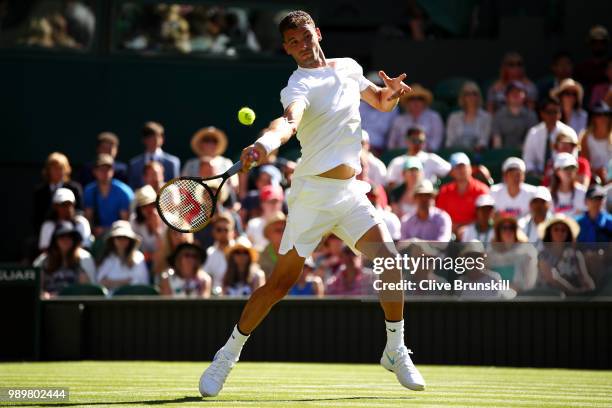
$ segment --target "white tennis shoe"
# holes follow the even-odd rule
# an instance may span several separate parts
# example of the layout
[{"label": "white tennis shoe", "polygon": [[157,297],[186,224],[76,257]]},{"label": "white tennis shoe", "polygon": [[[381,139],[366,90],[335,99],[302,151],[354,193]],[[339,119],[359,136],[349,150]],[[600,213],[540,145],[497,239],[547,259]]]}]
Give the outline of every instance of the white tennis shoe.
[{"label": "white tennis shoe", "polygon": [[384,350],[380,361],[382,366],[389,371],[394,372],[400,384],[409,389],[415,391],[421,391],[425,389],[425,382],[422,376],[411,360],[410,355],[412,352],[402,345],[401,347],[393,351]]},{"label": "white tennis shoe", "polygon": [[202,375],[199,382],[199,391],[203,397],[213,397],[218,395],[222,388],[230,372],[237,362],[236,358],[227,353],[221,348],[215,355],[212,362]]}]

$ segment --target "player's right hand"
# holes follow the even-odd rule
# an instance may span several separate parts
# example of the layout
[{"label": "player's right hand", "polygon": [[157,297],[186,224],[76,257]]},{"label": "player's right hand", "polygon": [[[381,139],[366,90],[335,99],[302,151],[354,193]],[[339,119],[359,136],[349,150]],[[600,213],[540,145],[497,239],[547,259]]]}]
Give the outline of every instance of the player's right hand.
[{"label": "player's right hand", "polygon": [[243,165],[242,167],[242,171],[245,172],[249,171],[252,167],[256,165],[260,162],[262,158],[266,157],[266,153],[263,147],[257,144],[253,144],[244,148],[241,154],[240,159]]}]

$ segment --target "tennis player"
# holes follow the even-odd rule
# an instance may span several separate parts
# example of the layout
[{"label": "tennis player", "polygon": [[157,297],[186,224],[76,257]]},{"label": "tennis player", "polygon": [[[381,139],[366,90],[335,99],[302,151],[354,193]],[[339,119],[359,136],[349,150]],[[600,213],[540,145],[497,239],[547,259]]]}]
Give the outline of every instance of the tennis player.
[{"label": "tennis player", "polygon": [[[243,346],[251,334],[269,312],[272,306],[284,297],[300,276],[305,259],[311,254],[324,235],[330,232],[336,234],[348,245],[371,259],[376,256],[395,256],[395,246],[384,244],[392,242],[389,232],[366,196],[371,186],[354,178],[360,172],[361,130],[359,107],[361,98],[379,111],[390,111],[396,106],[399,97],[411,89],[402,82],[406,74],[391,79],[381,70],[379,74],[385,85],[382,89],[366,79],[359,64],[351,58],[327,59],[320,45],[322,35],[310,15],[302,11],[292,11],[279,24],[285,51],[294,58],[298,66],[280,95],[284,110],[283,116],[273,121],[256,142],[242,151],[243,169],[248,169],[256,157],[262,157],[271,153],[297,133],[301,146],[301,159],[294,172],[290,193],[287,198],[289,212],[275,268],[266,284],[253,293],[245,307],[239,321],[227,342],[215,355],[213,361],[200,378],[199,389],[203,396],[215,396],[220,392],[227,377],[238,360]],[[424,379],[412,362],[408,350],[404,344],[403,293],[399,291],[393,295],[380,297],[386,321],[387,343],[381,359],[383,367],[393,372],[403,386],[416,391],[425,389]],[[402,273],[397,270],[385,278],[399,283]]]}]

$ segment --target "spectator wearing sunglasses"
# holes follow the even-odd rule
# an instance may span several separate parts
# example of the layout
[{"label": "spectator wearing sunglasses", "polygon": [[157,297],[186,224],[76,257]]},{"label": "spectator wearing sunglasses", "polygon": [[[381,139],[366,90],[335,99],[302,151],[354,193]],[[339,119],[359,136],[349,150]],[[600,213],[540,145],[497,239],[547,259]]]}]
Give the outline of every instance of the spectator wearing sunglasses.
[{"label": "spectator wearing sunglasses", "polygon": [[258,261],[259,255],[248,240],[242,237],[236,241],[234,245],[226,249],[227,265],[227,269],[223,278],[223,294],[230,296],[248,296],[265,283],[265,275],[259,266]]},{"label": "spectator wearing sunglasses", "polygon": [[278,252],[286,223],[286,215],[281,211],[279,211],[267,219],[263,232],[264,237],[268,240],[268,243],[264,249],[260,251],[259,264],[266,275],[266,279],[269,277],[277,261]]},{"label": "spectator wearing sunglasses", "polygon": [[535,105],[538,96],[536,86],[530,81],[525,72],[523,59],[521,55],[515,52],[509,52],[504,57],[501,65],[499,79],[493,83],[487,92],[487,109],[490,113],[494,113],[506,104],[506,91],[509,84],[514,81],[520,82],[524,87],[526,95],[526,105],[532,109]]},{"label": "spectator wearing sunglasses", "polygon": [[479,150],[488,147],[490,141],[492,116],[482,109],[482,97],[479,86],[474,82],[469,81],[464,83],[458,97],[458,104],[462,110],[453,113],[448,117],[446,144],[447,148],[464,148],[470,150]]},{"label": "spectator wearing sunglasses", "polygon": [[213,126],[208,126],[197,131],[193,136],[191,140],[191,147],[196,157],[189,160],[185,163],[181,173],[183,176],[202,177],[201,172],[202,161],[214,169],[211,176],[223,173],[233,165],[232,161],[223,156],[227,148],[228,141],[225,132]]},{"label": "spectator wearing sunglasses", "polygon": [[424,150],[428,136],[423,127],[413,126],[407,130],[405,136],[407,148],[406,154],[394,158],[389,164],[387,171],[387,184],[392,188],[402,183],[405,164],[409,157],[414,156],[421,162],[424,175],[425,178],[435,183],[437,179],[445,177],[451,171],[451,165],[435,153],[431,153]]},{"label": "spectator wearing sunglasses", "polygon": [[578,242],[612,242],[612,216],[604,208],[604,204],[606,197],[606,190],[600,186],[596,185],[587,191],[586,196],[586,205],[587,209],[577,220],[580,227],[580,232],[577,238]]},{"label": "spectator wearing sunglasses", "polygon": [[217,295],[221,293],[222,289],[222,283],[225,272],[227,268],[227,263],[225,250],[235,244],[235,220],[229,212],[220,212],[215,215],[211,221],[211,227],[214,243],[206,249],[206,261],[204,265],[204,270],[211,276],[212,280],[213,293]]}]

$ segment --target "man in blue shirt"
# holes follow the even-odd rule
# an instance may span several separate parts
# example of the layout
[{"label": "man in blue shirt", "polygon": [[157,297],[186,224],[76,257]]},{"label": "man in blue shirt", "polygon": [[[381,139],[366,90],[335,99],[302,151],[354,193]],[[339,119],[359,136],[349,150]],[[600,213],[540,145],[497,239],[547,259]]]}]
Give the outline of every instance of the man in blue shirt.
[{"label": "man in blue shirt", "polygon": [[587,211],[577,219],[580,226],[580,232],[578,236],[578,242],[610,242],[612,239],[612,216],[603,209],[603,203],[605,200],[606,192],[601,186],[597,185],[588,190],[586,194],[586,199]]},{"label": "man in blue shirt", "polygon": [[170,180],[179,176],[180,170],[180,162],[179,158],[161,150],[164,143],[164,129],[162,125],[156,122],[148,122],[143,126],[142,135],[142,141],[145,147],[145,152],[131,159],[129,165],[129,184],[132,189],[136,190],[144,185],[143,176],[143,169],[146,163],[150,161],[156,161],[162,164],[164,169],[164,180]]},{"label": "man in blue shirt", "polygon": [[92,229],[95,236],[100,236],[109,228],[114,221],[121,219],[128,221],[129,217],[130,205],[134,197],[133,192],[129,186],[119,180],[113,179],[114,173],[113,167],[114,161],[111,155],[105,154],[99,154],[96,160],[95,165],[93,170],[95,181],[90,183],[85,187],[84,194],[84,200],[85,214],[92,226]]}]

